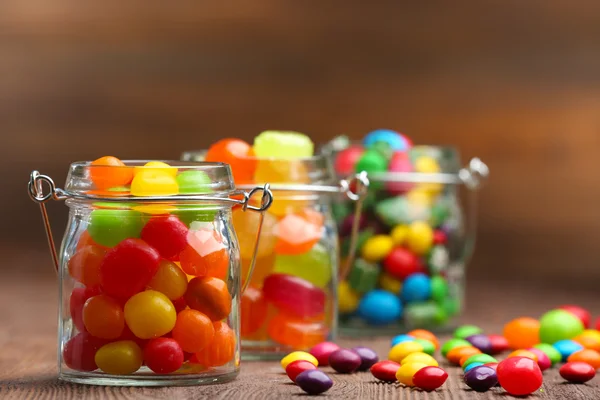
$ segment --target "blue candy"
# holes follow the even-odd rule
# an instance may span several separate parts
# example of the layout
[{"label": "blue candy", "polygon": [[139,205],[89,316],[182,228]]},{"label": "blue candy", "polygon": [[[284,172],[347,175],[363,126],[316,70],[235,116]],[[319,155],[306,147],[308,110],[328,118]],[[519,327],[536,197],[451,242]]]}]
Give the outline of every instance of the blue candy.
[{"label": "blue candy", "polygon": [[431,296],[431,279],[427,275],[420,273],[416,273],[411,275],[406,278],[402,285],[401,293],[401,297],[404,302],[427,301]]},{"label": "blue candy", "polygon": [[464,369],[464,372],[465,374],[472,369],[478,366],[484,365],[483,363],[479,362],[474,362],[470,364]]},{"label": "blue candy", "polygon": [[403,342],[413,341],[416,339],[410,335],[402,334],[394,337],[391,342],[391,347]]},{"label": "blue candy", "polygon": [[402,305],[399,298],[395,295],[384,290],[372,290],[365,295],[360,302],[357,312],[366,321],[374,325],[382,325],[394,322],[400,318],[402,314]]},{"label": "blue candy", "polygon": [[407,151],[411,146],[409,140],[403,135],[392,130],[384,129],[380,129],[369,132],[363,140],[363,145],[368,148],[372,145],[377,142],[384,142],[388,144],[393,150],[398,151]]},{"label": "blue candy", "polygon": [[565,339],[554,343],[553,346],[562,356],[562,361],[566,361],[569,356],[574,353],[578,351],[583,349],[582,345],[572,340]]}]

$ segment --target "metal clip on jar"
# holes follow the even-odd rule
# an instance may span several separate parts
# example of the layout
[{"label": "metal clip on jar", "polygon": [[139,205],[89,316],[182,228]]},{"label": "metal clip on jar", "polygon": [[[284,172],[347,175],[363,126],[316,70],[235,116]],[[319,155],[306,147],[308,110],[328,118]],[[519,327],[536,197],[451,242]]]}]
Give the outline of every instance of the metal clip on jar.
[{"label": "metal clip on jar", "polygon": [[[419,146],[390,160],[387,172],[369,172],[368,177],[371,183],[360,222],[356,258],[349,269],[342,271],[339,290],[340,324],[343,333],[356,336],[380,334],[396,334],[419,328],[441,331],[449,330],[462,310],[465,266],[473,251],[476,207],[474,192],[487,177],[489,172],[487,166],[477,158],[472,159],[467,167],[460,168],[458,153],[454,149],[429,146]],[[342,252],[356,240],[349,230],[354,218],[346,201],[333,205],[339,228]],[[467,219],[463,212],[458,188],[462,184],[470,191]],[[334,151],[330,155],[334,160],[338,153]]]},{"label": "metal clip on jar", "polygon": [[[306,350],[320,342],[335,339],[337,335],[337,289],[339,268],[337,231],[331,211],[332,196],[343,196],[354,203],[358,222],[368,182],[364,173],[340,180],[336,178],[326,157],[322,155],[308,158],[292,159],[260,158],[245,159],[255,183],[269,181],[276,200],[265,216],[260,245],[258,249],[256,267],[249,287],[242,297],[241,304],[242,359],[264,359],[275,358],[294,350]],[[253,216],[233,211],[233,221],[240,243],[243,269],[252,250],[251,232],[255,224]],[[186,152],[182,159],[197,161],[204,160],[204,152]],[[246,189],[248,185],[237,184],[238,189]]]},{"label": "metal clip on jar", "polygon": [[[239,305],[242,292],[239,247],[232,223],[232,208],[258,212],[254,248],[258,248],[263,216],[273,200],[268,184],[243,192],[235,189],[229,166],[221,163],[183,163],[176,161],[160,166],[144,166],[146,161],[125,161],[125,166],[96,166],[86,161],[71,164],[64,190],[56,187],[51,178],[33,171],[28,186],[30,197],[40,205],[51,253],[59,278],[59,322],[58,326],[59,378],[66,381],[89,384],[140,386],[189,385],[229,381],[239,373]],[[65,200],[70,209],[69,220],[60,250],[57,254],[45,204],[48,200]],[[252,197],[257,192],[263,193],[259,205],[251,205]],[[252,270],[250,266],[244,280],[249,281]]]}]

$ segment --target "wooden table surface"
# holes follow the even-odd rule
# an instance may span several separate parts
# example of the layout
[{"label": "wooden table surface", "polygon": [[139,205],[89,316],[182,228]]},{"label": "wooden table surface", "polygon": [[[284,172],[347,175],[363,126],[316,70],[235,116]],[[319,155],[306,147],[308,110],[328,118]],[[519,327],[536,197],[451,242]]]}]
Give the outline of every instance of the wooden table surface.
[{"label": "wooden table surface", "polygon": [[[68,398],[187,399],[236,399],[291,398],[305,395],[283,374],[278,362],[243,362],[241,375],[233,382],[219,385],[167,388],[127,388],[88,386],[58,382],[57,377],[56,354],[56,280],[49,266],[40,272],[29,272],[26,266],[35,263],[50,264],[44,254],[33,252],[16,259],[7,259],[21,265],[20,273],[0,275],[0,399],[64,399]],[[470,282],[468,293],[468,309],[463,321],[481,326],[488,332],[500,332],[504,322],[511,318],[523,315],[538,316],[549,308],[566,303],[577,303],[598,312],[598,296],[594,293],[574,293],[567,290],[531,288],[530,283],[504,284],[497,282]],[[499,399],[511,397],[498,388],[483,394],[473,392],[462,382],[460,368],[447,366],[450,377],[444,386],[436,392],[426,393],[396,384],[385,384],[378,382],[368,373],[345,375],[330,373],[335,385],[323,396],[328,398],[427,399]],[[600,377],[582,385],[564,383],[556,368],[544,373],[544,385],[531,399],[600,399]],[[389,348],[389,337],[356,340],[342,339],[338,343],[348,346],[361,344],[373,347],[384,358]]]}]

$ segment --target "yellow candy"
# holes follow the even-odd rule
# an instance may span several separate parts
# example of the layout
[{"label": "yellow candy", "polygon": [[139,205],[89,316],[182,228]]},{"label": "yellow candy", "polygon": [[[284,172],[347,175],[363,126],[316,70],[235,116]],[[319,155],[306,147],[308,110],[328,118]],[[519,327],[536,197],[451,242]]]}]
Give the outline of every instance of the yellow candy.
[{"label": "yellow candy", "polygon": [[127,325],[138,338],[145,339],[157,338],[171,331],[175,325],[177,315],[174,306],[167,296],[160,292],[153,290],[146,290],[131,297],[126,303],[124,307],[124,315]]},{"label": "yellow candy", "polygon": [[409,232],[409,227],[406,225],[397,225],[392,229],[391,234],[391,236],[393,243],[394,246],[402,246],[406,240],[408,236]]},{"label": "yellow candy", "polygon": [[395,294],[399,294],[401,290],[402,286],[402,282],[395,278],[384,272],[380,276],[379,280],[379,284],[381,288],[387,291]]},{"label": "yellow candy", "polygon": [[318,367],[318,360],[314,356],[307,352],[299,351],[295,351],[285,356],[281,361],[281,365],[285,371],[287,365],[295,361],[302,360],[308,361],[314,365]]},{"label": "yellow candy", "polygon": [[350,313],[355,311],[358,307],[360,299],[359,295],[352,289],[350,287],[347,281],[341,281],[338,286],[338,308],[341,313]]},{"label": "yellow candy", "polygon": [[[434,196],[432,194],[426,186],[418,186],[409,192],[408,192],[406,196],[408,201],[413,204],[430,207],[432,205]],[[425,185],[430,185],[429,183]]]},{"label": "yellow candy", "polygon": [[414,168],[416,172],[423,173],[440,173],[440,167],[437,161],[433,157],[427,156],[421,156],[415,161]]},{"label": "yellow candy", "polygon": [[579,343],[587,349],[592,349],[600,352],[600,332],[594,329],[587,329],[573,339],[574,341]]},{"label": "yellow candy", "polygon": [[416,363],[412,363],[401,365],[401,366],[396,373],[396,377],[400,383],[410,387],[414,386],[413,379],[414,375],[420,370],[428,366],[428,364],[415,362]]},{"label": "yellow candy", "polygon": [[134,176],[141,172],[146,172],[150,171],[157,172],[165,172],[174,177],[176,177],[178,170],[176,167],[173,167],[166,163],[159,161],[150,161],[143,166],[134,168]]},{"label": "yellow candy", "polygon": [[[256,168],[254,178],[255,182],[259,184],[269,183],[302,184],[306,184],[310,183],[310,178],[306,167],[303,161],[290,159],[292,160],[260,160]],[[301,198],[302,196],[307,197],[310,193],[273,191],[274,195],[278,201],[273,203],[269,209],[269,212],[276,216],[281,217],[291,213],[297,212],[310,205],[310,201]]]},{"label": "yellow candy", "polygon": [[389,254],[393,248],[394,244],[391,236],[383,235],[374,235],[365,241],[361,249],[361,254],[363,259],[367,261],[375,262],[379,262]]},{"label": "yellow candy", "polygon": [[424,352],[423,346],[417,342],[413,341],[408,341],[406,342],[402,342],[392,347],[388,354],[388,359],[397,363],[401,363],[403,359],[412,353]]},{"label": "yellow candy", "polygon": [[96,352],[95,361],[99,368],[107,374],[120,375],[132,374],[140,368],[143,360],[142,351],[138,345],[134,342],[129,340],[124,340],[110,343],[103,346]]},{"label": "yellow candy", "polygon": [[169,196],[178,194],[179,190],[177,182],[174,176],[168,172],[155,170],[150,170],[148,171],[143,171],[135,175],[132,182],[130,191],[133,196]]},{"label": "yellow candy", "polygon": [[428,366],[433,366],[437,367],[440,364],[432,356],[426,353],[422,352],[416,352],[408,355],[402,360],[401,365],[415,363],[422,363]]},{"label": "yellow candy", "polygon": [[426,223],[421,221],[416,221],[411,224],[409,228],[409,233],[406,242],[407,247],[416,254],[421,255],[425,254],[431,247],[433,243],[434,233],[433,229]]}]

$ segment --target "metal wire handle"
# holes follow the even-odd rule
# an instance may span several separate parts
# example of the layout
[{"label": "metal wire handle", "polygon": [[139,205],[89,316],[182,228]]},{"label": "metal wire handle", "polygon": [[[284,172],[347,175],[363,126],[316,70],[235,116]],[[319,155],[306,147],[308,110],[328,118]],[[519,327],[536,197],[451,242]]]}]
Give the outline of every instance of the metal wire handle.
[{"label": "metal wire handle", "polygon": [[[57,187],[50,176],[40,174],[36,169],[31,173],[28,185],[28,193],[32,200],[39,204],[52,259],[56,272],[59,272],[59,261],[48,215],[45,204],[48,200],[63,200],[69,198],[94,201],[121,202],[131,202],[131,198],[121,197],[106,197],[68,192]],[[254,187],[249,192],[241,191],[232,192],[232,196],[243,195],[243,200],[229,197],[216,197],[201,195],[170,196],[136,197],[135,201],[154,202],[171,202],[175,199],[179,201],[206,201],[229,204],[240,204],[244,211],[250,210],[260,213],[254,252],[248,274],[247,283],[253,272],[264,218],[264,213],[271,205],[273,201],[273,196],[268,183],[261,187]],[[250,199],[258,192],[262,192],[261,203],[260,207],[249,205]],[[44,184],[48,186],[48,192],[44,193]],[[248,286],[244,285],[243,291]]]}]

